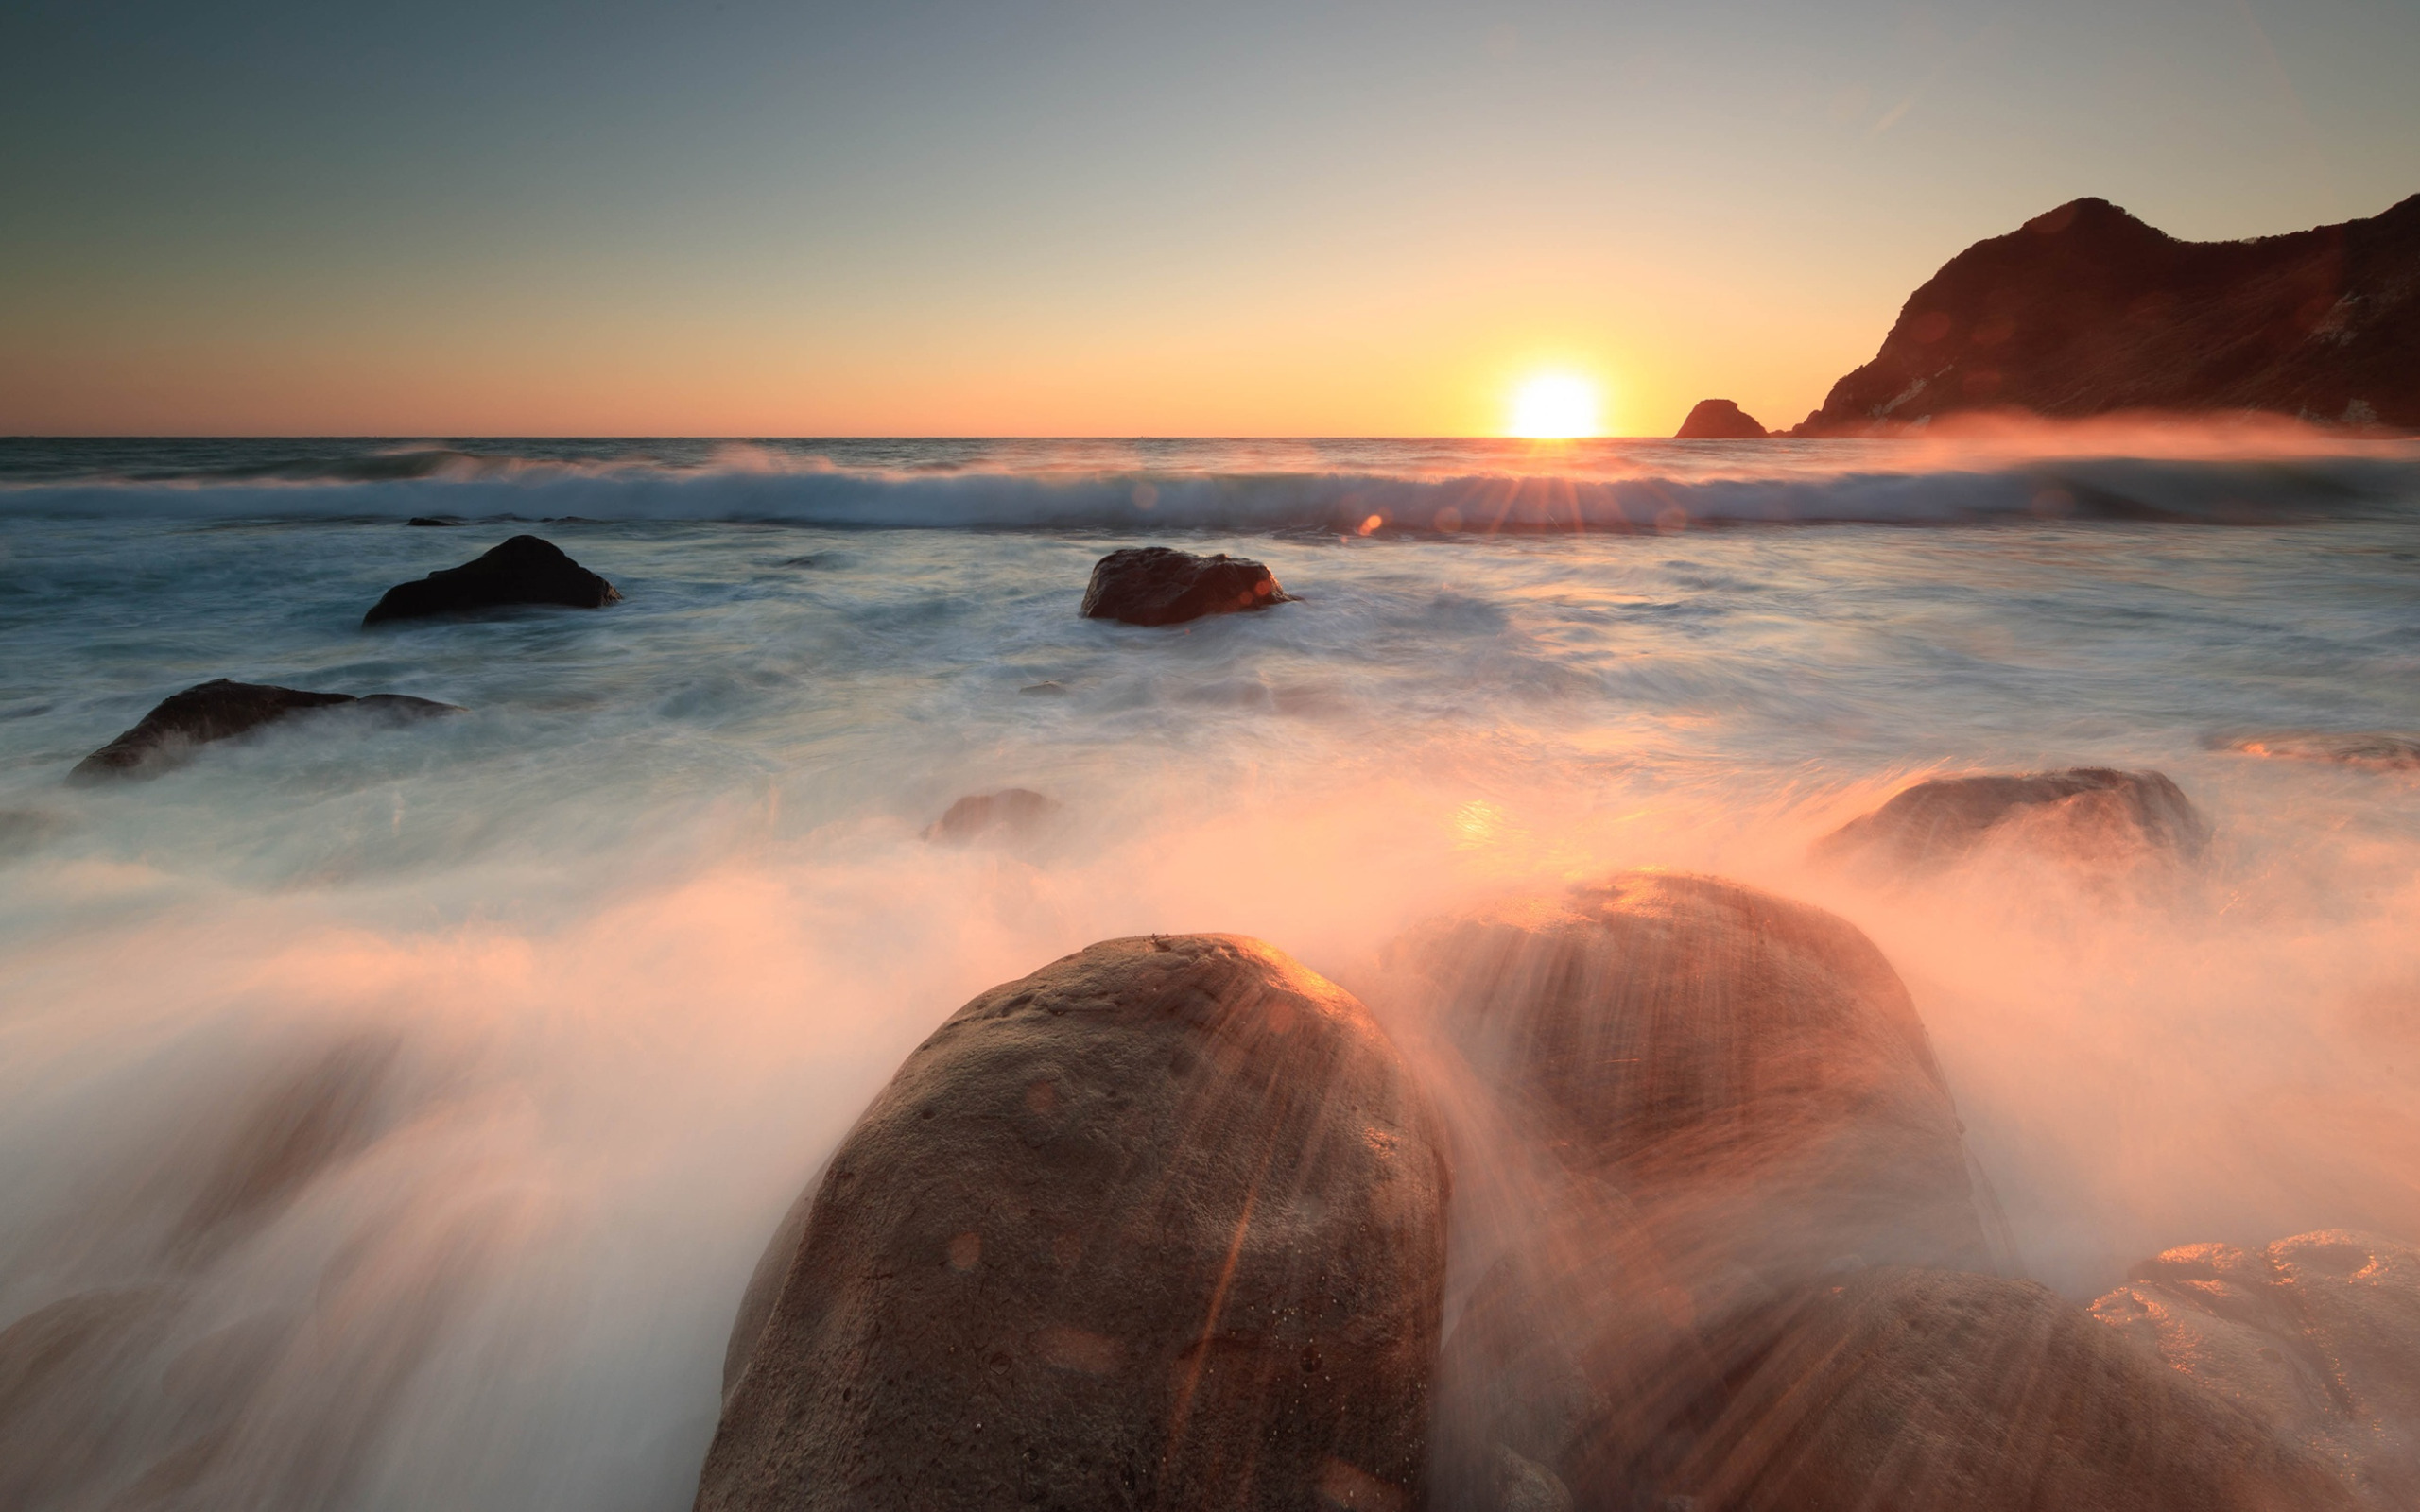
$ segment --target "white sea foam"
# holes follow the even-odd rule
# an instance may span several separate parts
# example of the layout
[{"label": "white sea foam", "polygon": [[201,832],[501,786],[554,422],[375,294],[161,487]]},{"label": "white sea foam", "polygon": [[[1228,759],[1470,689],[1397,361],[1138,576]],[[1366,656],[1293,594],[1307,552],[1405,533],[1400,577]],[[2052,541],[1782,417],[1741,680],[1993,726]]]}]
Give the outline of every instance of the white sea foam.
[{"label": "white sea foam", "polygon": [[[2420,844],[2412,774],[2245,757],[2204,745],[2214,729],[2420,730],[2420,568],[2392,457],[2057,462],[2132,497],[2258,497],[2292,522],[2222,530],[2146,520],[2035,519],[2022,528],[1497,532],[1332,528],[1371,498],[1629,507],[1634,479],[1181,474],[1152,465],[1074,480],[1020,471],[708,466],[495,481],[21,485],[1,504],[0,672],[0,1327],[54,1370],[0,1469],[100,1501],[148,1472],[186,1474],[193,1503],[262,1507],[679,1508],[693,1488],[736,1294],[784,1204],[910,1046],[970,994],[1100,936],[1229,929],[1268,937],[1388,1007],[1373,962],[1401,927],[1475,898],[1641,864],[1716,871],[1838,909],[1869,931],[1910,982],[2028,1271],[2081,1297],[2164,1245],[2350,1226],[2420,1234],[2420,946],[2410,928]],[[2087,763],[2168,770],[2218,827],[2208,870],[2151,887],[2003,854],[1922,888],[1860,882],[1810,865],[1806,843],[1921,772]],[[392,730],[334,722],[213,747],[157,782],[71,789],[64,771],[171,690],[219,676],[461,702],[468,716]],[[362,631],[359,614],[386,585],[464,558],[521,525],[407,530],[396,514],[582,515],[544,532],[623,589],[619,606]],[[1081,621],[1073,610],[1098,553],[1158,528],[1267,560],[1299,602],[1167,631]],[[1886,497],[1948,521],[1933,494],[2021,494],[2034,465],[1686,481],[1689,499]],[[1030,841],[948,849],[919,836],[954,798],[1018,784],[1062,802]]]}]

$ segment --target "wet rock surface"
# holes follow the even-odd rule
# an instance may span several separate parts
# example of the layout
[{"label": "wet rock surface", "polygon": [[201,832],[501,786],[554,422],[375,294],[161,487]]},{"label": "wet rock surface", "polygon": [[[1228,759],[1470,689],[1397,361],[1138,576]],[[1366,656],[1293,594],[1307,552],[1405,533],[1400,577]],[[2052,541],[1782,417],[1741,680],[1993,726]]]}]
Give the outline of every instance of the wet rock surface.
[{"label": "wet rock surface", "polygon": [[751,1290],[777,1294],[753,1339],[734,1338],[734,1375],[697,1499],[699,1508],[1306,1507],[1414,1508],[1423,1505],[1429,1385],[1443,1287],[1445,1171],[1433,1117],[1392,1046],[1356,1000],[1268,946],[1236,936],[1186,936],[1109,940],[980,995],[913,1054],[843,1143]]},{"label": "wet rock surface", "polygon": [[2375,1235],[2325,1229],[2249,1250],[2219,1243],[2181,1246],[2134,1268],[2128,1283],[2093,1302],[2092,1315],[2152,1351],[2185,1377],[2241,1408],[2282,1439],[2340,1469],[2347,1486],[2379,1509],[2420,1506],[2420,1249]]},{"label": "wet rock surface", "polygon": [[1112,619],[1141,626],[1167,626],[1211,615],[1268,608],[1289,599],[1264,564],[1221,554],[1201,556],[1163,547],[1124,548],[1100,558],[1094,570],[1080,611],[1084,617]]},{"label": "wet rock surface", "polygon": [[198,746],[240,736],[259,728],[308,712],[344,708],[400,721],[462,713],[458,706],[400,695],[354,696],[236,682],[221,678],[185,690],[160,702],[137,724],[79,762],[70,774],[70,781],[80,782],[158,775],[187,759]]},{"label": "wet rock surface", "polygon": [[516,605],[550,605],[592,609],[620,601],[620,594],[605,578],[580,566],[549,541],[527,534],[513,537],[471,561],[389,589],[363,618],[364,626],[400,619],[459,613]]},{"label": "wet rock surface", "polygon": [[1986,775],[1925,781],[1900,791],[1880,808],[1848,823],[1819,843],[1819,852],[1832,858],[1855,859],[1900,870],[1913,870],[1949,864],[1990,841],[2007,840],[2069,860],[2091,863],[2125,862],[2150,858],[2197,859],[2206,850],[2211,828],[2190,799],[2163,773],[2077,768],[2026,775]]},{"label": "wet rock surface", "polygon": [[991,794],[967,796],[957,800],[923,834],[928,842],[962,845],[990,834],[1012,838],[1029,834],[1062,806],[1039,792],[1022,788],[1012,788]]},{"label": "wet rock surface", "polygon": [[1767,429],[1732,401],[1724,399],[1708,399],[1701,402],[1694,406],[1676,434],[1677,439],[1759,439],[1768,436]]}]

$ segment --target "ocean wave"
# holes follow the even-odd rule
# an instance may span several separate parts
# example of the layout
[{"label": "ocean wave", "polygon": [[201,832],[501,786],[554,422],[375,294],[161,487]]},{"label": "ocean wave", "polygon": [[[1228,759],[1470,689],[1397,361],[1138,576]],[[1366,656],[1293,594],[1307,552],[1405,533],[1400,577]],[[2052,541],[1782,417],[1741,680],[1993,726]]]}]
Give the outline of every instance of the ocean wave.
[{"label": "ocean wave", "polygon": [[1821,524],[1952,524],[2020,520],[2101,520],[2215,524],[2275,524],[2403,511],[2420,500],[2420,463],[2399,457],[2298,458],[2281,461],[2064,458],[1992,468],[1639,472],[1616,479],[1486,472],[1414,476],[1384,472],[1043,473],[978,471],[925,473],[812,465],[759,466],[746,456],[701,466],[472,455],[441,448],[268,465],[246,474],[26,483],[0,488],[0,516],[142,517],[207,520],[301,518],[772,522],[826,527],[1458,534],[1668,531],[1696,525]]}]

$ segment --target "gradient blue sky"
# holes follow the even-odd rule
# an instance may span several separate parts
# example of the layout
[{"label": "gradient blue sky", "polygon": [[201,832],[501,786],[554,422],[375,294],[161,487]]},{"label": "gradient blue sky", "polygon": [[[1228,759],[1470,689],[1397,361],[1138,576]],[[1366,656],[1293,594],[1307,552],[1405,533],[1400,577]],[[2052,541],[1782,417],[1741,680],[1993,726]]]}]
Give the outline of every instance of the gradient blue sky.
[{"label": "gradient blue sky", "polygon": [[698,434],[1430,434],[1495,431],[1515,381],[1547,367],[1597,377],[1616,433],[1668,433],[1696,397],[1732,396],[1771,423],[1794,421],[1876,345],[1904,295],[1955,250],[2077,195],[2103,195],[2180,236],[2244,237],[2375,213],[2420,187],[2420,5],[2411,0],[2127,0],[2100,4],[1306,5],[545,5],[16,4],[0,17],[0,430],[12,433]]}]

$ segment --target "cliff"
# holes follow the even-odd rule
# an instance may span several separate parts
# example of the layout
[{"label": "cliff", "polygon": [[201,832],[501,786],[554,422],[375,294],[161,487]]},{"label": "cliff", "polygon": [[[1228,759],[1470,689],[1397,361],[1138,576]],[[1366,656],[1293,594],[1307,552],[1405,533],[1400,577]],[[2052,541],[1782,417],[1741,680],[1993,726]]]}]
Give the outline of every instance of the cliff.
[{"label": "cliff", "polygon": [[2181,242],[2100,198],[2077,199],[1958,254],[1909,299],[1876,358],[1836,382],[1825,402],[1793,435],[1881,434],[1958,411],[2009,407],[2066,419],[2123,410],[2275,412],[2335,423],[2420,429],[2420,194],[2373,217],[2245,242]]}]

